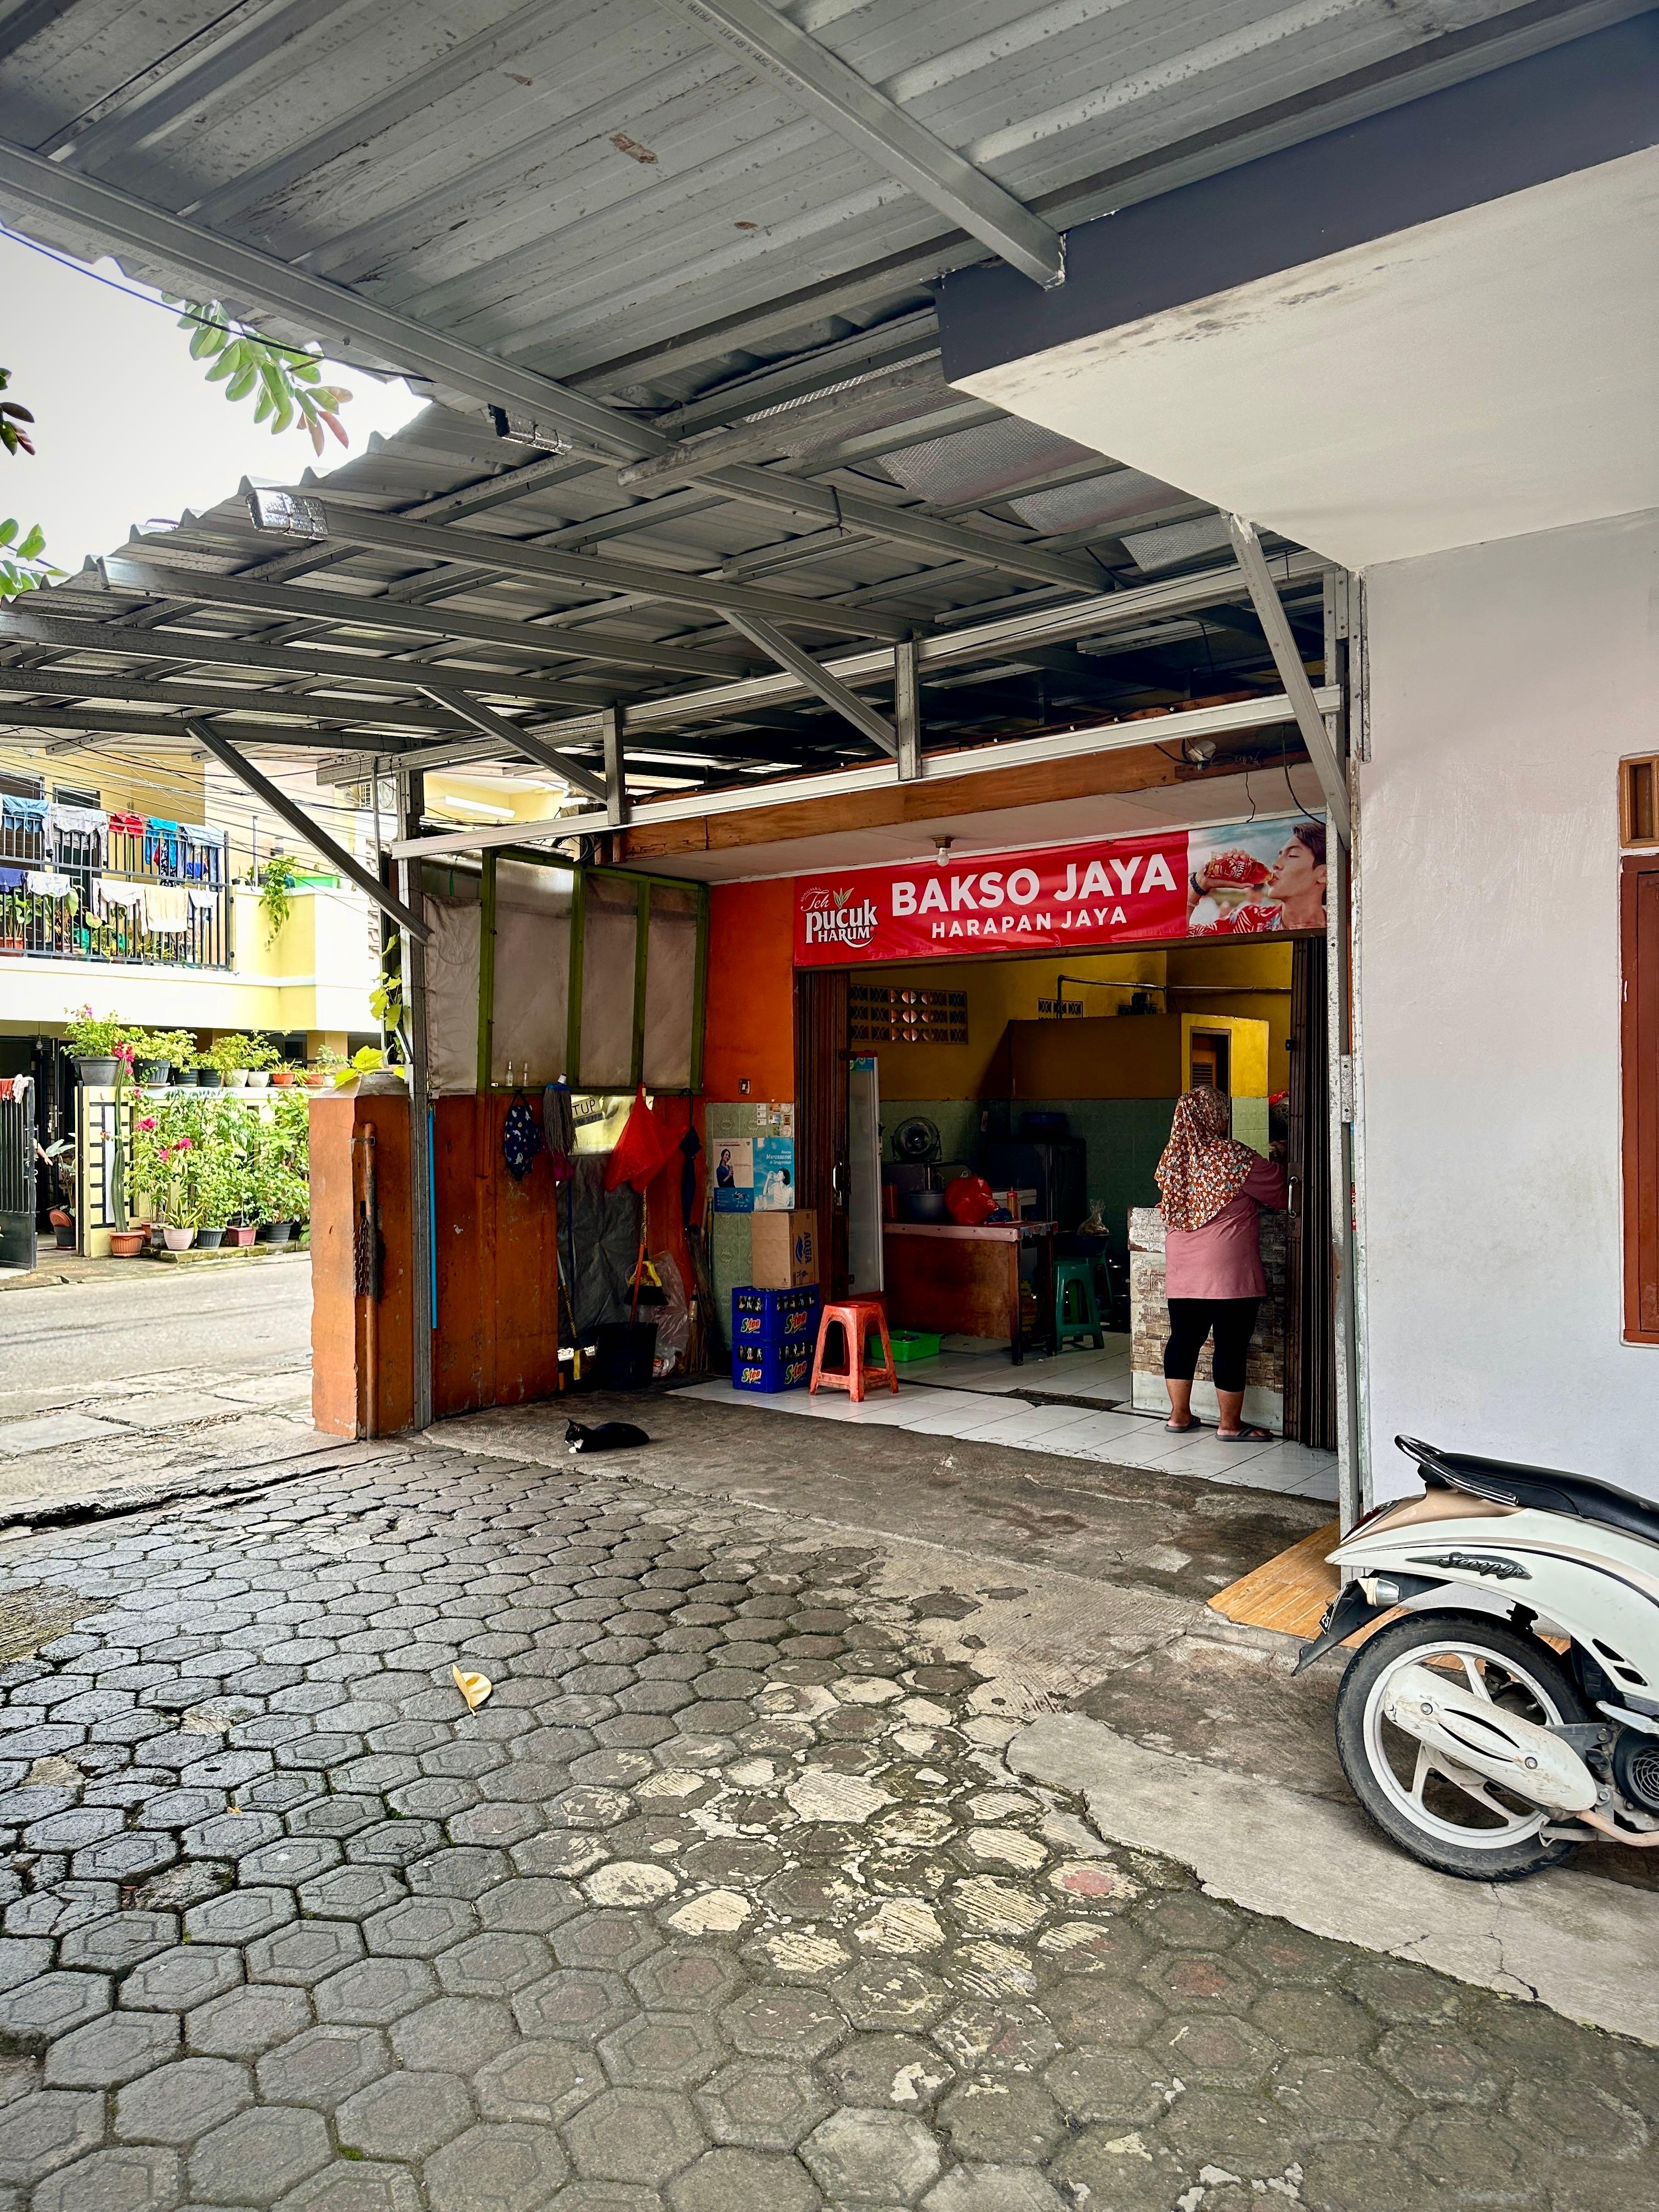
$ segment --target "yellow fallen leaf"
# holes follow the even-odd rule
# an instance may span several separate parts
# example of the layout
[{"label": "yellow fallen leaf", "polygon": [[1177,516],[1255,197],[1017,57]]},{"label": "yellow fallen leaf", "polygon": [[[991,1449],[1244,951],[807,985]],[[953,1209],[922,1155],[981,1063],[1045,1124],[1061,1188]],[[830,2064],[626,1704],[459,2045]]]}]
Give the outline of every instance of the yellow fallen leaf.
[{"label": "yellow fallen leaf", "polygon": [[481,1673],[464,1670],[458,1664],[452,1667],[452,1674],[457,1687],[471,1711],[476,1711],[491,1694],[493,1686],[490,1680]]}]

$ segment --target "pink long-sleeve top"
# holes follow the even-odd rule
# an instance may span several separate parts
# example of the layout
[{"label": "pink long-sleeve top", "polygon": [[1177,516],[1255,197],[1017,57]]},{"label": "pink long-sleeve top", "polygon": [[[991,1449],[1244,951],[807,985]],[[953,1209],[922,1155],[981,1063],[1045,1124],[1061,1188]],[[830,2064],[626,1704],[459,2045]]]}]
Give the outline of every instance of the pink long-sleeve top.
[{"label": "pink long-sleeve top", "polygon": [[1166,1233],[1166,1297],[1218,1301],[1264,1296],[1266,1280],[1260,1253],[1259,1210],[1285,1207],[1288,1199],[1283,1168],[1266,1158],[1259,1160],[1230,1203],[1200,1229],[1185,1231],[1170,1228]]}]

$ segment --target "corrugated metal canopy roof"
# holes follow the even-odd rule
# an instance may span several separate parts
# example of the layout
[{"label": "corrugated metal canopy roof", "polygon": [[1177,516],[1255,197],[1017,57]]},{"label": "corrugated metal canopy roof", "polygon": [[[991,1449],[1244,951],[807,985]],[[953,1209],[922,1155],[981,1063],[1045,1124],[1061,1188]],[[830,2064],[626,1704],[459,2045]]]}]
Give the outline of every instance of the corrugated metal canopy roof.
[{"label": "corrugated metal canopy roof", "polygon": [[[925,302],[927,277],[984,252],[758,67],[663,0],[20,0],[0,20],[0,133],[16,144],[544,374],[664,404],[732,369]],[[796,0],[781,12],[894,105],[1056,227],[1381,104],[1609,11],[1489,0]],[[82,249],[102,241],[34,213],[25,227]]]},{"label": "corrugated metal canopy roof", "polygon": [[[603,711],[622,708],[638,781],[681,787],[867,757],[894,687],[893,641],[920,640],[928,732],[957,744],[1276,685],[1271,659],[1237,573],[1165,605],[1146,585],[1215,556],[1202,506],[944,385],[928,280],[1031,224],[1039,234],[1632,11],[1628,0],[1430,0],[1409,11],[1372,0],[799,0],[769,15],[761,0],[19,0],[0,16],[0,206],[27,234],[257,315],[272,332],[422,379],[448,402],[317,486],[327,538],[284,547],[234,501],[0,617],[0,717],[70,748],[116,730],[178,737],[191,710],[258,742],[435,759],[561,751],[580,782],[600,759]],[[823,79],[808,95],[710,30],[710,17],[770,25]],[[561,432],[566,449],[540,455],[491,433],[488,403]]]}]

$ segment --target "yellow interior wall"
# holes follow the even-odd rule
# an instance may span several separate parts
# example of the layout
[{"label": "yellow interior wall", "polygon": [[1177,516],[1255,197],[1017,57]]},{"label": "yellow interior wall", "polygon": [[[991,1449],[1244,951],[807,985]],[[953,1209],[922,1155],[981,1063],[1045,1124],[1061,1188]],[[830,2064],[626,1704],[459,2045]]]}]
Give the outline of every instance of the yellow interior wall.
[{"label": "yellow interior wall", "polygon": [[[892,1043],[869,1048],[878,1060],[883,1098],[945,1101],[1011,1095],[1005,1036],[1009,1022],[1037,1022],[1039,1000],[1058,996],[1083,1003],[1091,1030],[1128,1001],[1135,988],[1186,986],[1153,995],[1154,1007],[1167,1007],[1178,1041],[1182,1018],[1208,1028],[1238,1020],[1266,1025],[1259,1052],[1252,1046],[1251,1078],[1269,1092],[1285,1089],[1288,1080],[1291,946],[1282,942],[1107,953],[1059,953],[1036,959],[917,963],[854,968],[854,980],[966,993],[969,1042],[966,1046]],[[1152,1033],[1164,1026],[1157,1014],[1128,1018],[1129,1027],[1109,1039],[1114,1049],[1146,1059],[1156,1053]],[[1182,1054],[1177,1040],[1164,1049],[1168,1063],[1152,1089],[1115,1091],[1117,1096],[1172,1097],[1182,1085]],[[1056,980],[1061,973],[1096,987],[1080,988],[1070,980],[1057,994]],[[1048,1097],[1099,1094],[1060,1089],[1043,1091]],[[1080,1027],[1075,1016],[1055,1028]]]},{"label": "yellow interior wall", "polygon": [[1227,1033],[1230,1038],[1230,1094],[1235,1097],[1267,1096],[1268,1030],[1267,1023],[1232,1014],[1199,1013],[1176,1015],[1182,1029],[1182,1090],[1192,1088],[1192,1039],[1194,1030]]}]

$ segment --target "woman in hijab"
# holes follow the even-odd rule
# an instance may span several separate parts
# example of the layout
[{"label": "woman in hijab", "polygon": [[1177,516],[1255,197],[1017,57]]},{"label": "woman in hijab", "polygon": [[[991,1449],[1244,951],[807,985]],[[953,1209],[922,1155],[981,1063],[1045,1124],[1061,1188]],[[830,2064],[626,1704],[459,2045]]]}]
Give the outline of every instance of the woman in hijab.
[{"label": "woman in hijab", "polygon": [[1155,1172],[1166,1225],[1166,1286],[1171,1324],[1164,1364],[1171,1413],[1166,1427],[1180,1434],[1203,1425],[1191,1413],[1191,1392],[1198,1357],[1206,1337],[1213,1336],[1213,1376],[1220,1414],[1216,1434],[1222,1441],[1272,1441],[1269,1431],[1242,1426],[1247,1352],[1266,1283],[1260,1253],[1259,1209],[1286,1205],[1283,1169],[1231,1137],[1230,1103],[1212,1086],[1190,1090],[1177,1101],[1170,1139]]}]

